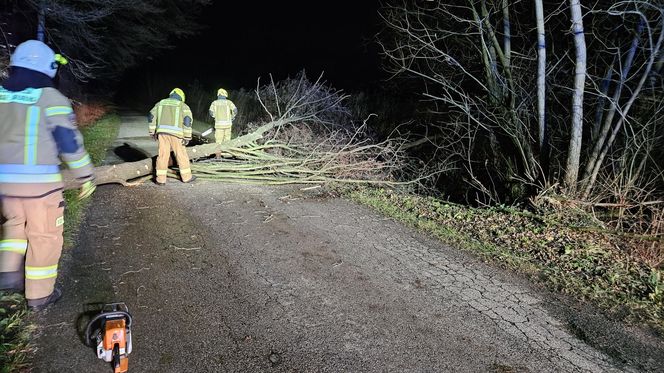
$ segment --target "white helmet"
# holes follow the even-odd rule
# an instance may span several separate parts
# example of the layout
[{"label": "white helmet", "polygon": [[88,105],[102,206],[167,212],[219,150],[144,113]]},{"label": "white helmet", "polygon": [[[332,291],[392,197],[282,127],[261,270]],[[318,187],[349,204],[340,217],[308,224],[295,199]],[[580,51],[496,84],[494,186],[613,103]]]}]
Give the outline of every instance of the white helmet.
[{"label": "white helmet", "polygon": [[42,42],[37,40],[29,40],[18,45],[11,57],[10,66],[20,67],[36,71],[47,75],[52,78],[56,75],[58,63],[63,64],[67,63],[65,58],[58,54],[56,55],[52,49]]}]

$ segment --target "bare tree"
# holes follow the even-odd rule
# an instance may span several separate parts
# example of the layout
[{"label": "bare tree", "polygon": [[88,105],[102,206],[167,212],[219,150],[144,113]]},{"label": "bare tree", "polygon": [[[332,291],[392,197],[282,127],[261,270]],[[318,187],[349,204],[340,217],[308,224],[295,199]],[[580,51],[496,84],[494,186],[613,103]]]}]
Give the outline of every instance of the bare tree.
[{"label": "bare tree", "polygon": [[[499,200],[515,188],[531,187],[531,191],[558,190],[550,185],[561,185],[566,195],[592,197],[597,178],[612,175],[621,161],[611,155],[631,143],[635,133],[648,134],[660,145],[661,140],[657,133],[646,129],[653,121],[646,120],[656,113],[662,94],[660,73],[664,58],[661,47],[663,17],[661,0],[595,1],[591,4],[583,4],[578,0],[562,3],[491,0],[462,0],[422,2],[411,0],[386,1],[381,13],[386,27],[378,36],[386,61],[386,69],[396,78],[421,82],[421,93],[428,103],[426,135],[442,159],[452,164],[481,195],[493,195],[488,199]],[[645,156],[645,148],[641,146],[637,158],[645,161],[639,172],[656,169],[655,159]],[[568,29],[571,22],[571,32],[555,31]],[[655,104],[643,105],[643,99]]]},{"label": "bare tree", "polygon": [[46,39],[71,60],[67,67],[77,80],[85,80],[114,77],[159,50],[170,47],[174,38],[190,35],[198,28],[193,19],[210,0],[92,0],[88,1],[64,0],[27,0],[27,4],[32,8],[37,17],[36,35]]}]

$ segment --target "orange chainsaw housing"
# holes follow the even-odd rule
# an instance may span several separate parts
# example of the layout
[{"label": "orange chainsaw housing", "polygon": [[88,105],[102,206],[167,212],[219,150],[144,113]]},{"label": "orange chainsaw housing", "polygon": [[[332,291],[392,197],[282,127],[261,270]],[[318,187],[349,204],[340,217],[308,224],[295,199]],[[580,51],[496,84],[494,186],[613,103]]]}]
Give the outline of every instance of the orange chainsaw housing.
[{"label": "orange chainsaw housing", "polygon": [[[103,349],[107,351],[113,351],[117,343],[118,346],[118,351],[127,351],[126,324],[125,319],[119,319],[117,320],[109,320],[106,322],[103,342]],[[124,353],[119,355],[119,363],[114,368],[114,373],[124,373],[128,371],[128,358],[126,353]]]}]

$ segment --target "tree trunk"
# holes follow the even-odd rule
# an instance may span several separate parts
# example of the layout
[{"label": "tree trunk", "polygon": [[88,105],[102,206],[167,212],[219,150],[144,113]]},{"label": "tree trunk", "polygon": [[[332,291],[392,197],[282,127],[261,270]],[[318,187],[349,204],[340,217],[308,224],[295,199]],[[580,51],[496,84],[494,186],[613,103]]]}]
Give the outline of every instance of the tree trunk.
[{"label": "tree trunk", "polygon": [[509,0],[503,0],[502,6],[503,16],[503,25],[504,37],[503,35],[504,43],[504,50],[505,56],[508,66],[511,66],[511,27],[509,13]]},{"label": "tree trunk", "polygon": [[633,104],[638,98],[647,80],[650,75],[657,56],[661,50],[664,39],[664,20],[663,18],[660,24],[659,37],[639,82],[633,92],[633,93],[623,109],[620,117],[613,129],[610,136],[594,164],[584,189],[584,193],[583,198],[588,198],[593,187],[604,159],[608,152],[627,117]]},{"label": "tree trunk", "polygon": [[582,140],[583,120],[583,104],[584,90],[586,75],[586,46],[580,0],[570,0],[572,27],[576,52],[576,60],[574,86],[572,105],[572,123],[570,141],[566,166],[565,185],[574,191],[578,178]]},{"label": "tree trunk", "polygon": [[623,64],[623,68],[621,72],[620,80],[617,86],[612,100],[610,104],[610,108],[598,137],[586,166],[583,177],[584,181],[588,179],[596,165],[599,156],[605,144],[608,135],[612,127],[613,120],[619,106],[623,88],[630,72],[639,43],[640,35],[644,26],[644,21],[641,20],[629,51]]},{"label": "tree trunk", "polygon": [[[116,184],[128,185],[131,180],[153,174],[154,166],[157,156],[150,158],[134,162],[129,162],[116,165],[103,166],[95,168],[95,181],[97,185],[109,184],[118,183]],[[208,157],[229,148],[237,148],[257,141],[263,138],[265,133],[273,129],[299,120],[299,118],[287,118],[273,121],[262,126],[250,133],[220,144],[213,143],[200,145],[187,148],[187,153],[191,161],[198,159]],[[72,174],[66,170],[63,173],[67,189],[75,189],[79,186]]]},{"label": "tree trunk", "polygon": [[45,5],[42,1],[39,5],[38,14],[37,35],[37,40],[44,42],[45,42]]},{"label": "tree trunk", "polygon": [[538,63],[537,86],[538,117],[539,129],[539,148],[543,153],[545,140],[546,124],[545,110],[546,88],[546,45],[544,21],[544,13],[542,0],[535,0],[538,38]]}]

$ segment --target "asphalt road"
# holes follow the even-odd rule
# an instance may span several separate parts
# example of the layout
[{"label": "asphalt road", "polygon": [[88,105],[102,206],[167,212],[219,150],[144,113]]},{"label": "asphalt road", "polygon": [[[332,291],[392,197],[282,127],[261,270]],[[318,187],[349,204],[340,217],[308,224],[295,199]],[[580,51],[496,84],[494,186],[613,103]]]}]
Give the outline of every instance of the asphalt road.
[{"label": "asphalt road", "polygon": [[649,369],[647,364],[632,368],[579,340],[548,306],[551,301],[523,281],[492,268],[360,206],[341,199],[305,196],[296,189],[237,186],[204,182],[188,185],[171,180],[162,188],[149,184],[135,188],[101,187],[83,225],[78,245],[64,256],[60,279],[65,291],[65,298],[41,316],[35,368],[37,372],[95,372],[112,371],[81,343],[79,319],[87,303],[125,301],[134,315],[134,351],[130,357],[130,372],[403,372],[489,372],[568,372],[585,371],[600,372]]},{"label": "asphalt road", "polygon": [[[611,321],[588,306],[549,294],[525,281],[347,200],[317,194],[318,190],[245,186],[199,181],[190,186],[171,179],[165,188],[148,183],[136,187],[100,186],[83,223],[76,247],[63,253],[58,281],[64,289],[64,299],[34,319],[38,323],[34,372],[112,372],[110,366],[97,359],[94,352],[80,341],[88,305],[100,302],[125,301],[134,317],[134,351],[129,358],[130,372],[574,372],[659,371],[664,365],[663,340],[638,328]],[[117,146],[129,139],[142,141],[140,133],[124,130]],[[137,119],[124,124],[139,128],[145,124]]]}]

